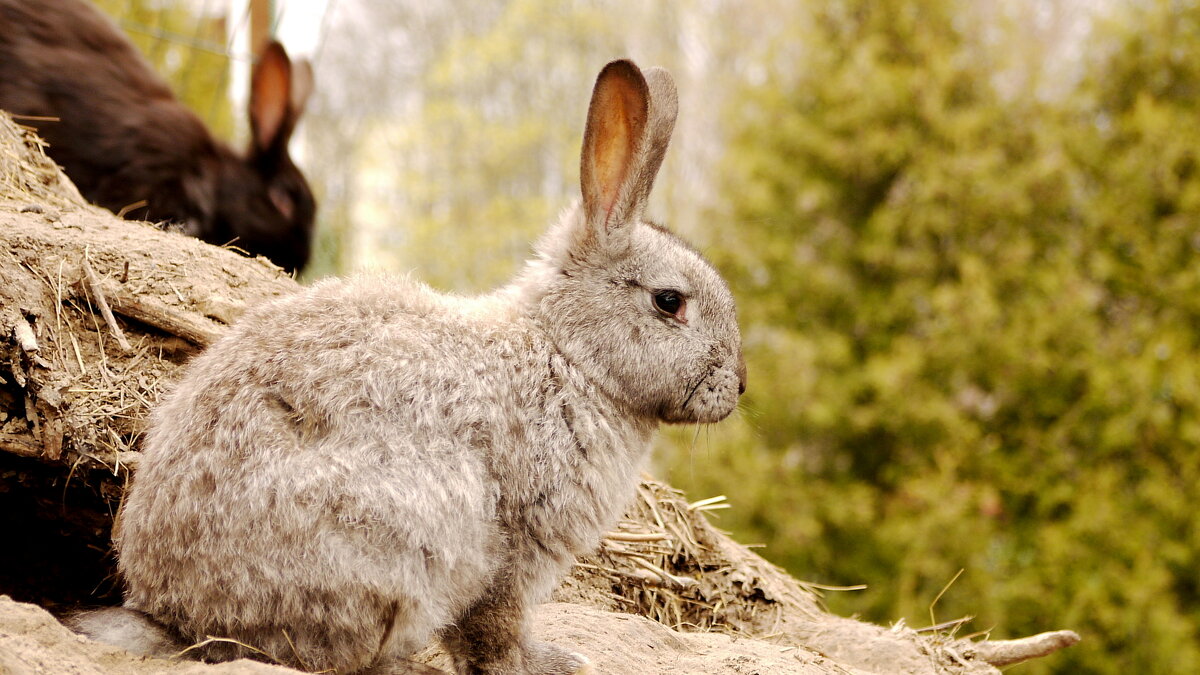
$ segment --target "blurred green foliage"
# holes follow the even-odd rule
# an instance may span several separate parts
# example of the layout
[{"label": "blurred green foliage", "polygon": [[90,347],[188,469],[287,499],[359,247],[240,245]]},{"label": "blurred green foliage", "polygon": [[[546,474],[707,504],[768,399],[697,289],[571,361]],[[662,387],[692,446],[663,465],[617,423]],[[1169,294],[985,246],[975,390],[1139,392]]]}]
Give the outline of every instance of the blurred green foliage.
[{"label": "blurred green foliage", "polygon": [[830,609],[885,623],[903,617],[911,625],[929,625],[931,602],[960,568],[966,571],[935,607],[937,620],[977,616],[969,628],[1007,637],[1067,627],[1080,631],[1086,642],[1022,672],[1200,673],[1200,365],[1200,3],[1190,0],[1137,2],[1094,30],[1079,74],[1048,97],[1018,86],[999,93],[1013,75],[983,48],[968,4],[946,0],[845,0],[818,3],[797,39],[807,45],[804,68],[778,69],[730,113],[737,131],[723,168],[727,207],[719,216],[738,232],[712,254],[739,296],[751,380],[741,419],[720,433],[677,432],[666,465],[671,480],[699,495],[726,492],[734,505],[719,521],[800,577],[832,584],[868,583],[868,591],[830,594]]},{"label": "blurred green foliage", "polygon": [[208,16],[198,13],[195,5],[184,2],[159,2],[152,0],[92,0],[100,9],[113,18],[152,66],[171,86],[177,97],[200,116],[217,137],[228,139],[234,134],[234,114],[228,95],[229,59],[224,48],[227,42],[225,18],[218,14]]}]

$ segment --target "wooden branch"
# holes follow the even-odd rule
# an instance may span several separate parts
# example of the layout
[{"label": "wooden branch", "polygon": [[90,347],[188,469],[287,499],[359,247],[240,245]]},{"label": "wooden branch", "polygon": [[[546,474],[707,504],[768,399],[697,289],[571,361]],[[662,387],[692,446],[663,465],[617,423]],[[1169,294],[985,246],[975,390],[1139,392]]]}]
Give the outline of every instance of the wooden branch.
[{"label": "wooden branch", "polygon": [[40,458],[42,454],[42,446],[35,440],[31,437],[22,435],[12,434],[0,434],[0,450],[20,456],[34,458]]},{"label": "wooden branch", "polygon": [[97,283],[115,312],[124,316],[144,323],[171,335],[176,335],[199,347],[205,347],[220,337],[224,332],[224,327],[204,318],[193,315],[170,306],[152,297],[137,295],[129,292],[117,282],[109,279],[98,279]]},{"label": "wooden branch", "polygon": [[971,654],[976,658],[997,667],[1010,665],[1046,656],[1078,643],[1081,637],[1070,629],[1043,633],[1020,639],[975,642],[963,650],[964,655]]},{"label": "wooden branch", "polygon": [[40,428],[40,436],[42,443],[43,453],[46,459],[53,460],[59,459],[62,455],[64,436],[64,429],[61,417],[57,410],[44,400],[39,399],[37,407],[43,418]]}]

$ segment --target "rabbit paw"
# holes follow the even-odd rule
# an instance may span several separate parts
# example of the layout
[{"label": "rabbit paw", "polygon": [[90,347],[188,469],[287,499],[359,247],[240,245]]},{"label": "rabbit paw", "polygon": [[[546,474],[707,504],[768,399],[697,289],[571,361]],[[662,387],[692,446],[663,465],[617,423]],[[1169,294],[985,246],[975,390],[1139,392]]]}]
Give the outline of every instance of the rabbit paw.
[{"label": "rabbit paw", "polygon": [[527,646],[524,653],[525,671],[528,675],[594,675],[595,671],[590,662],[585,656],[548,643],[534,643]]}]

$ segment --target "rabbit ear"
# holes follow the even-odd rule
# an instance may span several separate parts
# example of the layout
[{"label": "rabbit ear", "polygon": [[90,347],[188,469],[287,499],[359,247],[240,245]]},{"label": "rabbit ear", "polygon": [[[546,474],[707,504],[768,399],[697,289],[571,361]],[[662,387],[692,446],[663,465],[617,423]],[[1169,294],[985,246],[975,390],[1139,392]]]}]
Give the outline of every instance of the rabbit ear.
[{"label": "rabbit ear", "polygon": [[313,69],[311,63],[306,59],[299,59],[293,63],[291,98],[290,103],[290,112],[294,123],[304,111],[308,100],[313,90]]},{"label": "rabbit ear", "polygon": [[249,114],[252,131],[254,149],[259,153],[280,152],[285,150],[293,128],[311,89],[311,68],[305,64],[294,67],[282,45],[273,41],[266,46],[252,75]]},{"label": "rabbit ear", "polygon": [[662,68],[651,68],[644,74],[629,60],[610,62],[598,76],[590,104],[581,160],[581,177],[584,207],[590,229],[596,231],[612,230],[641,215],[668,146],[678,111],[677,92],[671,76]]},{"label": "rabbit ear", "polygon": [[633,188],[639,177],[638,164],[647,125],[650,100],[647,83],[636,66],[626,59],[607,64],[597,78],[589,107],[581,160],[581,183],[584,208],[590,230],[601,230],[624,222],[634,194]]},{"label": "rabbit ear", "polygon": [[644,145],[642,149],[639,171],[634,186],[635,213],[640,216],[666,153],[677,117],[678,109],[678,97],[676,87],[670,74],[664,68],[654,67],[644,72],[650,96],[649,112],[650,116]]}]

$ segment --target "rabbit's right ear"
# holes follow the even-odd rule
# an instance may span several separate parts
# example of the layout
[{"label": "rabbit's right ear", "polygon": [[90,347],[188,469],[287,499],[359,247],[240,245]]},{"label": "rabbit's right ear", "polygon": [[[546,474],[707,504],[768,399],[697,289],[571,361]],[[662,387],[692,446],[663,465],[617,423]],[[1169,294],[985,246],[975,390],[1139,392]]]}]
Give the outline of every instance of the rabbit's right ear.
[{"label": "rabbit's right ear", "polygon": [[634,194],[631,188],[639,173],[637,165],[648,119],[650,101],[647,83],[636,65],[626,59],[608,63],[597,78],[589,107],[581,159],[581,183],[584,209],[589,231],[594,234],[625,222]]},{"label": "rabbit's right ear", "polygon": [[665,154],[677,115],[678,105],[675,86],[669,74],[661,68],[650,68],[645,75],[629,60],[617,60],[606,65],[597,78],[589,108],[581,160],[581,178],[584,210],[587,221],[587,238],[598,236],[602,238],[641,217],[652,186]]}]

